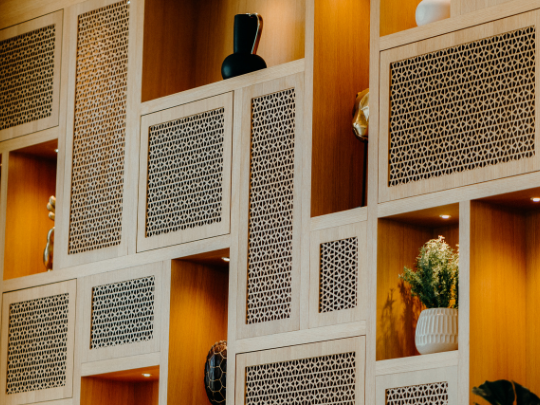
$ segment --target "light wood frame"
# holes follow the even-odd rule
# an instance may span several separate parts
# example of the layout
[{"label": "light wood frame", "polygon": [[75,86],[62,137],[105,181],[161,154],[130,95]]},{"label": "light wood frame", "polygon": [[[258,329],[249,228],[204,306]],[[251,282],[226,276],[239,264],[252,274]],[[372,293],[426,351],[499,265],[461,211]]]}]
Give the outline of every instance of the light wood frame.
[{"label": "light wood frame", "polygon": [[[380,125],[379,148],[379,203],[470,185],[495,179],[540,170],[540,158],[537,154],[533,157],[485,167],[432,178],[392,187],[388,187],[389,169],[389,130],[390,108],[390,67],[393,62],[432,52],[461,44],[479,40],[529,26],[538,26],[539,13],[534,11],[458,31],[423,41],[381,52]],[[540,129],[538,101],[535,101],[537,106],[535,124],[535,144],[538,145]],[[540,85],[540,76],[536,74],[536,87]],[[540,63],[537,58],[535,62],[537,71],[540,67]]]},{"label": "light wood frame", "polygon": [[[160,351],[162,327],[167,320],[163,319],[163,315],[169,312],[164,310],[165,284],[166,277],[164,277],[166,262],[158,262],[158,263],[94,275],[80,279],[78,286],[78,312],[80,321],[78,323],[80,355],[81,363],[95,362],[95,361],[143,355]],[[94,287],[104,285],[111,284],[148,277],[155,276],[153,339],[146,341],[95,349],[91,349],[91,336],[92,306],[93,302],[92,295]]]},{"label": "light wood frame", "polygon": [[[302,166],[303,130],[304,74],[300,73],[249,87],[242,90],[241,153],[240,185],[240,211],[238,245],[238,283],[236,311],[237,333],[237,339],[242,339],[282,332],[287,332],[300,329],[300,268],[301,246],[300,236],[302,231],[302,206],[301,192],[302,188]],[[249,207],[250,184],[251,136],[252,125],[251,120],[252,99],[292,88],[296,88],[296,126],[294,155],[294,177],[293,238],[292,281],[291,286],[292,290],[291,315],[288,319],[255,324],[250,325],[246,324],[247,302]]]},{"label": "light wood frame", "polygon": [[35,19],[7,28],[0,31],[0,41],[24,34],[52,24],[55,25],[54,73],[53,78],[52,112],[50,117],[41,119],[2,130],[0,130],[0,141],[6,140],[51,128],[59,125],[60,103],[60,83],[61,79],[60,75],[62,62],[63,17],[63,11],[60,10]]},{"label": "light wood frame", "polygon": [[494,6],[508,2],[513,0],[458,0],[460,4],[460,10],[461,14],[465,14],[471,12]]},{"label": "light wood frame", "polygon": [[340,354],[354,352],[356,353],[356,382],[355,405],[364,405],[365,377],[365,346],[366,338],[362,336],[346,339],[334,340],[309,344],[255,352],[237,355],[236,362],[236,382],[235,405],[240,405],[245,404],[245,390],[246,368],[252,366],[272,363],[276,363],[315,357]]},{"label": "light wood frame", "polygon": [[[75,334],[76,304],[77,284],[76,280],[72,280],[61,283],[54,284],[3,294],[2,319],[1,342],[1,356],[4,360],[0,366],[0,401],[6,405],[16,405],[47,401],[72,397],[73,387],[73,383]],[[6,394],[7,372],[8,341],[9,331],[9,313],[11,304],[24,301],[39,299],[45,297],[69,293],[67,344],[66,375],[66,386],[53,388],[37,391],[33,391],[8,395]]]},{"label": "light wood frame", "polygon": [[[365,321],[367,316],[367,285],[366,281],[367,271],[367,243],[366,238],[367,226],[366,222],[360,222],[354,224],[312,232],[310,240],[310,277],[309,281],[310,287],[309,304],[309,327],[311,328],[352,322]],[[358,272],[357,305],[355,308],[341,310],[323,313],[319,312],[320,296],[320,247],[324,243],[347,239],[353,237],[358,237]]]},{"label": "light wood frame", "polygon": [[[222,95],[168,109],[149,115],[143,116],[141,124],[141,144],[139,184],[138,231],[137,245],[138,251],[142,251],[204,239],[230,233],[230,227],[232,152],[233,108],[233,93],[229,92]],[[214,224],[200,226],[153,236],[149,238],[146,234],[148,175],[149,131],[151,126],[214,110],[219,108],[224,108],[224,121],[223,166],[222,197],[222,208],[221,221]]]},{"label": "light wood frame", "polygon": [[458,388],[457,381],[458,379],[457,366],[428,369],[417,371],[410,371],[378,376],[376,380],[376,405],[386,405],[386,389],[407,387],[433,383],[448,382],[448,405],[457,405],[458,401]]},{"label": "light wood frame", "polygon": [[118,245],[72,255],[68,255],[72,173],[73,143],[75,116],[75,100],[78,18],[81,14],[116,3],[120,0],[89,0],[83,3],[76,4],[66,9],[64,20],[65,33],[64,54],[63,97],[67,99],[67,112],[65,133],[60,143],[62,161],[65,166],[58,171],[58,181],[65,185],[57,197],[56,233],[56,243],[55,256],[57,268],[65,268],[105,260],[136,252],[136,218],[139,144],[138,139],[139,127],[138,110],[140,105],[142,60],[141,49],[142,36],[140,28],[143,24],[144,12],[144,0],[130,0],[130,11],[128,49],[128,64],[125,151],[121,243]]}]

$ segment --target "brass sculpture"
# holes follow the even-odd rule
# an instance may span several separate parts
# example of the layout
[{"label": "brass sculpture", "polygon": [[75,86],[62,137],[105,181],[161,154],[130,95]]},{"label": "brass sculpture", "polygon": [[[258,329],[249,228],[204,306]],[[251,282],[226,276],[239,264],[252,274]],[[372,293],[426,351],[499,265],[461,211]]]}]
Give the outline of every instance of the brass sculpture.
[{"label": "brass sculpture", "polygon": [[353,131],[357,138],[364,142],[368,142],[369,122],[369,89],[367,89],[357,94],[355,105],[353,112]]},{"label": "brass sculpture", "polygon": [[[54,239],[54,232],[55,228],[54,227],[49,230],[47,237],[47,243],[43,255],[43,261],[47,271],[51,271],[53,267],[53,261]],[[47,205],[47,209],[50,211],[48,217],[53,221],[55,221],[55,210],[56,200],[55,196],[51,196]]]}]

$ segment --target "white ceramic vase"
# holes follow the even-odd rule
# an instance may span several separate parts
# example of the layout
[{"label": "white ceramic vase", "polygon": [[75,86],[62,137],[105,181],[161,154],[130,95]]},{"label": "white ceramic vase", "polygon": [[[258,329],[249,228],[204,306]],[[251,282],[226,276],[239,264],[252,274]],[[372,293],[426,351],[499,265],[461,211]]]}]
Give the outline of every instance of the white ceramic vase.
[{"label": "white ceramic vase", "polygon": [[416,13],[416,22],[418,26],[426,25],[427,24],[445,19],[450,17],[450,8],[451,0],[424,0],[417,6]]},{"label": "white ceramic vase", "polygon": [[433,309],[427,309],[421,312],[417,325],[415,341],[417,349],[421,354],[429,354],[457,350],[458,348],[458,310],[447,308],[437,308]]}]

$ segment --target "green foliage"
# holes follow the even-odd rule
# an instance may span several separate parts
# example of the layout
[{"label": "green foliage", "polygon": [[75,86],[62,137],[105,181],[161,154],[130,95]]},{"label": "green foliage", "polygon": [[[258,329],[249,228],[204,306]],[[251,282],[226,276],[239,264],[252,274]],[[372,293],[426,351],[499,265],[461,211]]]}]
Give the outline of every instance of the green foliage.
[{"label": "green foliage", "polygon": [[405,266],[403,275],[398,276],[405,282],[410,284],[412,295],[418,297],[422,303],[427,308],[450,308],[452,300],[456,300],[452,308],[458,308],[459,296],[459,251],[455,253],[451,247],[447,244],[443,236],[439,236],[439,238],[428,241],[420,250],[420,254],[416,260],[415,272]]},{"label": "green foliage", "polygon": [[476,395],[480,396],[493,405],[540,405],[540,398],[526,388],[517,383],[506,380],[498,380],[500,381],[490,382],[487,381],[479,387],[473,387],[472,393]]}]

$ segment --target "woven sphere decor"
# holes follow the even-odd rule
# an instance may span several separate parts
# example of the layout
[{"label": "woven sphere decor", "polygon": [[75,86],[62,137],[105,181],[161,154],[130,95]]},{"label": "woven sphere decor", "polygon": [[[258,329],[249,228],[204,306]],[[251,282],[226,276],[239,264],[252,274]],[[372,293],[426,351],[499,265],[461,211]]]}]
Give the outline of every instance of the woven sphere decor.
[{"label": "woven sphere decor", "polygon": [[227,365],[227,341],[219,341],[213,345],[208,354],[205,365],[204,376],[205,389],[209,400],[211,404],[215,405],[219,404],[224,405],[226,402],[226,387]]}]

